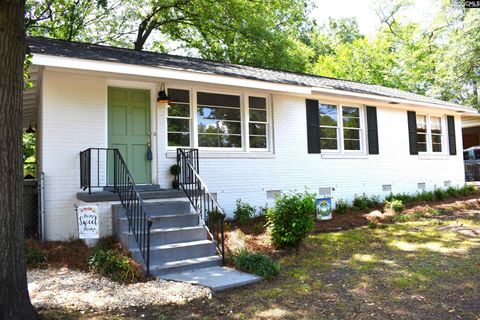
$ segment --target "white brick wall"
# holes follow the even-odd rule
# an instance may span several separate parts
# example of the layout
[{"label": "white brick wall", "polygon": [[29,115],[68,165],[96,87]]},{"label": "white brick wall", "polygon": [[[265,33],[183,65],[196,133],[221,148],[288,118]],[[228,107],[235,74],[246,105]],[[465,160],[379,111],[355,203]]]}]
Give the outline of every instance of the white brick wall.
[{"label": "white brick wall", "polygon": [[[105,80],[97,77],[71,73],[61,73],[45,69],[43,87],[43,119],[41,137],[43,144],[42,155],[43,153],[42,166],[45,176],[45,230],[47,239],[66,239],[77,235],[75,214],[73,205],[78,202],[75,194],[80,191],[79,164],[79,152],[90,147],[106,147],[106,95]],[[104,211],[102,211],[100,221],[107,219],[102,216]]]},{"label": "white brick wall", "polygon": [[[275,154],[270,158],[201,158],[200,166],[202,175],[213,193],[217,193],[218,201],[230,215],[238,198],[257,206],[272,204],[272,200],[267,200],[267,190],[303,190],[305,186],[315,193],[321,187],[334,187],[333,198],[351,200],[355,194],[365,193],[385,196],[381,185],[392,184],[392,192],[417,192],[417,183],[425,181],[427,189],[433,189],[434,185],[441,187],[447,179],[454,185],[464,185],[460,118],[456,115],[457,156],[447,156],[440,159],[427,160],[409,154],[406,110],[377,107],[380,155],[370,155],[363,159],[324,159],[321,154],[307,154],[305,99],[300,97],[273,95],[274,144]],[[43,119],[41,136],[43,140],[42,159],[45,182],[46,235],[48,239],[66,239],[76,235],[76,224],[73,203],[81,204],[74,195],[79,191],[79,151],[92,147],[106,147],[107,77],[46,70],[44,74],[43,91]],[[159,184],[166,189],[171,187],[170,165],[176,160],[166,155],[166,109],[157,105],[157,175]],[[102,235],[111,233],[111,210],[102,205],[100,221],[109,225],[102,227]]]}]

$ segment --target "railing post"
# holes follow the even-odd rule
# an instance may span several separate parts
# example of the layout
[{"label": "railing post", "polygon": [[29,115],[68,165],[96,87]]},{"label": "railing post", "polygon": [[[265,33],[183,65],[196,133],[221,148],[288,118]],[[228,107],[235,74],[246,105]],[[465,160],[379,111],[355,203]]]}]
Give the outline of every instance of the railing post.
[{"label": "railing post", "polygon": [[[117,192],[117,157],[117,151],[118,150],[114,149],[113,154],[113,170],[114,188],[114,192]],[[108,178],[108,170],[107,172],[107,180]]]},{"label": "railing post", "polygon": [[91,194],[91,149],[88,149],[88,191],[89,189],[88,193]]},{"label": "railing post", "polygon": [[150,276],[150,231],[153,223],[151,219],[148,219],[148,223],[147,238],[147,247],[146,260],[146,264],[147,276]]},{"label": "railing post", "polygon": [[222,215],[221,222],[221,245],[222,251],[221,249],[222,258],[222,262],[224,266],[225,264],[225,257],[224,240],[224,223],[225,215]]}]

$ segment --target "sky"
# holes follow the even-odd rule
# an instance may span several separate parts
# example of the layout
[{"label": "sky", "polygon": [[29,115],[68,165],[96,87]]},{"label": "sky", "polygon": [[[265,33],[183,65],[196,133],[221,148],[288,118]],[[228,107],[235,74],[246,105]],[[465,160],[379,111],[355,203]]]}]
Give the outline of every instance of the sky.
[{"label": "sky", "polygon": [[[340,18],[343,17],[356,17],[361,33],[367,35],[373,35],[379,26],[379,19],[375,11],[377,0],[313,0],[316,5],[316,7],[312,13],[313,18],[317,20],[320,25],[328,22],[328,17]],[[433,0],[414,0],[414,5],[404,13],[405,19],[416,22],[426,22],[434,16],[436,7]]]}]

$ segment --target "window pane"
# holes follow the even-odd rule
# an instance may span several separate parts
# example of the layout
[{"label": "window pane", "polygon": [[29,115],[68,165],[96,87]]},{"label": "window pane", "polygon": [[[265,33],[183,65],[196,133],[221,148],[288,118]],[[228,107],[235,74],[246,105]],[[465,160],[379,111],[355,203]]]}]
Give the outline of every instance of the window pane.
[{"label": "window pane", "polygon": [[240,107],[240,96],[223,94],[209,93],[201,92],[197,92],[197,103],[200,105],[226,106],[233,107]]},{"label": "window pane", "polygon": [[430,118],[431,122],[431,131],[432,133],[436,133],[441,134],[442,130],[441,122],[441,118],[439,117],[432,117]]},{"label": "window pane", "polygon": [[198,133],[211,133],[234,134],[241,134],[241,122],[236,122],[222,121],[205,119],[199,118],[198,121]]},{"label": "window pane", "polygon": [[342,112],[343,116],[352,117],[359,117],[359,108],[355,107],[349,107],[343,106],[342,108]]},{"label": "window pane", "polygon": [[267,140],[266,136],[250,136],[250,148],[266,148],[267,146]]},{"label": "window pane", "polygon": [[168,116],[173,117],[190,117],[190,107],[188,104],[184,104],[170,103],[169,107],[168,108]]},{"label": "window pane", "polygon": [[433,152],[442,152],[442,145],[440,144],[432,144],[432,148]]},{"label": "window pane", "polygon": [[171,146],[189,146],[190,144],[190,137],[189,133],[168,133],[168,145]]},{"label": "window pane", "polygon": [[426,143],[426,135],[424,134],[417,134],[417,139],[419,143]]},{"label": "window pane", "polygon": [[360,150],[360,140],[351,140],[345,139],[344,142],[344,146],[345,150]]},{"label": "window pane", "polygon": [[255,135],[266,135],[266,124],[252,123],[250,123],[249,126],[249,133]]},{"label": "window pane", "polygon": [[427,150],[427,144],[422,142],[418,142],[417,144],[417,148],[419,152],[426,152]]},{"label": "window pane", "polygon": [[320,141],[320,143],[321,149],[330,150],[336,150],[337,148],[337,139],[330,139],[322,138]]},{"label": "window pane", "polygon": [[266,109],[266,99],[261,97],[254,97],[250,96],[249,99],[249,108],[262,109]]},{"label": "window pane", "polygon": [[331,126],[337,126],[338,122],[337,113],[337,106],[332,105],[320,104],[319,107],[320,121],[320,125]]},{"label": "window pane", "polygon": [[337,138],[337,129],[333,128],[320,128],[320,137],[323,138]]},{"label": "window pane", "polygon": [[198,138],[199,140],[199,146],[204,147],[230,147],[241,148],[241,135],[228,135],[206,134],[199,134]]},{"label": "window pane", "polygon": [[179,102],[190,103],[189,94],[190,94],[189,90],[173,89],[168,89],[168,95],[170,99],[170,101],[175,102]]},{"label": "window pane", "polygon": [[360,138],[360,131],[356,129],[344,129],[344,139],[354,139],[359,140]]},{"label": "window pane", "polygon": [[189,132],[189,119],[183,119],[169,118],[168,121],[168,131],[171,132]]},{"label": "window pane", "polygon": [[441,144],[441,135],[432,135],[432,143],[437,143]]},{"label": "window pane", "polygon": [[343,117],[343,123],[344,127],[356,128],[360,128],[360,120],[359,118],[347,117]]},{"label": "window pane", "polygon": [[250,109],[249,111],[250,121],[256,121],[263,122],[267,122],[267,115],[266,111],[260,110],[252,110]]},{"label": "window pane", "polygon": [[417,115],[416,117],[417,127],[417,131],[426,132],[426,116],[422,115]]},{"label": "window pane", "polygon": [[212,107],[199,107],[198,110],[198,114],[199,118],[209,119],[228,120],[236,120],[240,121],[240,109],[232,109]]}]

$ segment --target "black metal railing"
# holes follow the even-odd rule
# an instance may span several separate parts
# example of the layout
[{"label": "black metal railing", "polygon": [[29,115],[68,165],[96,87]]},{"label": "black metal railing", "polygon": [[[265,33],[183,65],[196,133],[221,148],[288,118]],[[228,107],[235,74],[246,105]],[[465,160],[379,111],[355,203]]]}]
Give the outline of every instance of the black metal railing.
[{"label": "black metal railing", "polygon": [[80,152],[80,180],[82,189],[87,190],[91,193],[92,188],[111,186],[113,187],[113,191],[117,193],[128,218],[128,229],[134,236],[145,263],[147,276],[150,272],[150,231],[152,226],[152,222],[145,209],[145,205],[142,197],[138,190],[126,164],[119,150],[108,148],[90,148]]},{"label": "black metal railing", "polygon": [[180,173],[178,178],[179,182],[179,186],[185,193],[190,202],[198,214],[201,222],[206,228],[211,239],[216,241],[217,248],[222,258],[223,263],[225,263],[224,224],[225,214],[215,198],[210,192],[199,174],[199,166],[198,149],[185,149],[177,148],[177,165],[180,166]]}]

